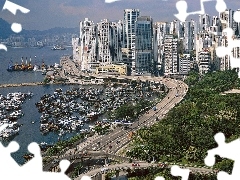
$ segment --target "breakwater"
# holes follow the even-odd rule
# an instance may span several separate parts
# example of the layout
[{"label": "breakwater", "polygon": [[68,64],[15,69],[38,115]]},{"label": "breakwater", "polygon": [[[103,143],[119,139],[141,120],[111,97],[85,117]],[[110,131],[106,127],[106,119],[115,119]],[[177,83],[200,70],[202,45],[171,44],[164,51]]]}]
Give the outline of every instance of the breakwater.
[{"label": "breakwater", "polygon": [[0,88],[13,87],[29,86],[33,86],[44,85],[44,83],[42,82],[33,82],[31,83],[23,83],[9,84],[0,84]]},{"label": "breakwater", "polygon": [[138,80],[143,82],[148,81],[155,83],[160,83],[161,85],[160,81],[162,80],[161,78],[157,80],[151,77],[146,77],[137,76],[139,77],[129,76],[123,76],[117,77],[107,76],[99,77],[92,75],[92,79],[90,80],[80,80],[76,81],[72,79],[71,78],[70,82],[59,82],[47,83],[47,84],[43,82],[38,82],[20,83],[4,84],[0,84],[0,88],[14,87],[31,86],[49,85],[54,84],[72,85],[103,85],[104,83],[104,79],[108,78],[110,79],[114,79],[118,80],[117,83],[122,84],[120,83],[124,83],[127,81],[138,81]]}]

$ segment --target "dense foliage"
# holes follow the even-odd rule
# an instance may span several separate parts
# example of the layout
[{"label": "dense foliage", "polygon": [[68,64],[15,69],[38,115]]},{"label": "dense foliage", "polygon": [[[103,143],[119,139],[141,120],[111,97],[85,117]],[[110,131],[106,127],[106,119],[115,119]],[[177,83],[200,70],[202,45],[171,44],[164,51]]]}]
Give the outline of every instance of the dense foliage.
[{"label": "dense foliage", "polygon": [[71,177],[72,179],[78,177],[78,176],[80,173],[83,167],[82,163],[80,163],[75,167],[74,168],[74,169],[72,173],[71,172]]},{"label": "dense foliage", "polygon": [[142,99],[140,100],[134,104],[130,103],[125,104],[120,107],[114,111],[114,117],[117,119],[128,119],[132,120],[136,119],[139,115],[145,111],[150,109],[153,105],[153,102],[146,100]]},{"label": "dense foliage", "polygon": [[[143,160],[152,160],[172,162],[179,162],[186,164],[204,165],[204,159],[207,155],[207,151],[218,146],[214,139],[214,135],[219,132],[224,133],[227,141],[231,141],[239,137],[240,131],[240,94],[227,94],[223,95],[222,92],[239,87],[239,81],[237,73],[235,70],[216,72],[209,73],[204,76],[201,76],[192,71],[186,81],[189,86],[189,90],[185,99],[171,110],[164,119],[153,126],[149,128],[144,127],[137,132],[133,142],[131,151],[126,154],[131,157],[137,157]],[[217,155],[215,167],[221,170],[227,171],[231,171],[232,167],[232,161],[220,158]]]},{"label": "dense foliage", "polygon": [[50,156],[51,156],[55,155],[59,153],[66,148],[68,148],[72,146],[77,142],[83,139],[84,138],[84,134],[80,134],[78,135],[77,135],[73,137],[72,137],[68,140],[63,141],[59,141],[52,147],[47,150],[46,154]]},{"label": "dense foliage", "polygon": [[[180,180],[183,178],[179,177],[171,176],[170,169],[165,169],[150,167],[150,168],[143,170],[136,170],[132,171],[127,174],[128,178],[128,180],[152,180],[159,176],[161,176],[165,178],[165,180]],[[216,175],[214,174],[205,174],[193,173],[195,174],[190,174],[188,180],[216,180]],[[138,175],[141,174],[141,176]]]}]

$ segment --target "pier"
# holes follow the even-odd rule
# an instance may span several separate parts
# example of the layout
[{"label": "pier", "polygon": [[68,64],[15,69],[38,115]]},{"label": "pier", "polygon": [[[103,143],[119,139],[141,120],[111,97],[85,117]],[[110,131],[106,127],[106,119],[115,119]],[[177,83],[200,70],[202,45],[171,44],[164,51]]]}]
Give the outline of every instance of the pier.
[{"label": "pier", "polygon": [[29,86],[33,86],[44,85],[44,83],[42,82],[34,82],[30,83],[26,83],[12,84],[0,84],[0,88],[12,87],[16,87]]}]

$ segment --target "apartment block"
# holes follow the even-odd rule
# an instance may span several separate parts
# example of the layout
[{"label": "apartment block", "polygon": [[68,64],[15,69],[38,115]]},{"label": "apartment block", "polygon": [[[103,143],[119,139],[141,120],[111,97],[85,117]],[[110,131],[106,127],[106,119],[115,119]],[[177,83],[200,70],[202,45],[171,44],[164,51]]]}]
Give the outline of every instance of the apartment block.
[{"label": "apartment block", "polygon": [[135,22],[140,15],[140,13],[139,9],[125,9],[124,11],[123,28],[123,48],[128,48],[130,51],[129,61],[131,61],[128,64],[130,63],[132,67],[131,66],[132,71],[134,71],[135,65],[135,37],[136,39],[135,30],[136,32],[135,27],[136,23]]},{"label": "apartment block", "polygon": [[237,26],[238,24],[234,21],[233,17],[234,13],[234,11],[230,9],[228,9],[223,12],[219,13],[220,22],[221,22],[222,29],[228,28],[232,28],[234,31],[235,34],[237,30]]},{"label": "apartment block", "polygon": [[121,51],[121,41],[120,43],[121,35],[121,27],[118,23],[112,22],[106,19],[105,19],[98,23],[97,24],[97,32],[98,52],[98,61],[100,66],[102,66],[120,62],[121,60],[121,55],[120,57]]},{"label": "apartment block", "polygon": [[179,68],[178,70],[179,74],[183,75],[187,75],[189,72],[191,67],[190,54],[183,54],[179,55]]},{"label": "apartment block", "polygon": [[172,35],[165,35],[164,44],[164,73],[165,75],[176,74],[178,73],[178,56],[177,52],[178,40]]},{"label": "apartment block", "polygon": [[79,38],[75,37],[77,38],[72,38],[73,55],[73,61],[79,65],[77,66],[81,66],[80,60],[81,56],[80,58],[81,51],[80,53],[81,48],[80,43],[80,38]]},{"label": "apartment block", "polygon": [[91,21],[87,18],[85,18],[85,20],[80,22],[80,34],[79,38],[80,44],[79,50],[80,56],[80,66],[81,70],[87,70],[94,71],[96,67],[97,65],[98,67],[97,58],[97,37],[96,39],[97,31],[96,26],[93,21]]},{"label": "apartment block", "polygon": [[210,15],[206,14],[201,14],[203,15],[199,15],[199,21],[198,32],[206,32],[209,28],[211,25],[211,19]]},{"label": "apartment block", "polygon": [[204,49],[204,50],[199,52],[198,55],[198,64],[199,72],[200,74],[204,74],[210,71],[211,65],[211,55],[208,49]]},{"label": "apartment block", "polygon": [[193,21],[187,21],[183,23],[184,34],[183,43],[185,51],[189,51],[188,52],[195,49],[195,36],[197,32],[197,26],[196,28],[197,24],[196,25],[195,21],[191,20]]}]

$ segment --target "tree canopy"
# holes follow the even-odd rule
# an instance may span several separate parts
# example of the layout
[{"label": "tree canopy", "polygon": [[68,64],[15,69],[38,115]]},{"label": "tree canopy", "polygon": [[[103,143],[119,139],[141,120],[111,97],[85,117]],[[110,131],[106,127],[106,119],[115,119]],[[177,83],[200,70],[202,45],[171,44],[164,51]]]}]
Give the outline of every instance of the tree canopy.
[{"label": "tree canopy", "polygon": [[[239,81],[237,73],[235,70],[228,70],[209,73],[204,76],[201,76],[192,71],[186,81],[189,86],[189,90],[184,100],[178,105],[171,109],[165,118],[149,128],[143,128],[138,131],[134,137],[132,149],[126,154],[131,157],[137,157],[143,160],[147,160],[155,158],[156,161],[179,162],[189,164],[205,165],[204,162],[208,150],[215,148],[218,146],[214,139],[214,135],[219,132],[224,133],[227,141],[231,140],[231,141],[239,137],[240,131],[240,94],[230,94],[222,95],[221,93],[230,89],[239,87]],[[227,170],[231,171],[232,167],[232,161],[217,157],[215,167],[221,170]]]}]

